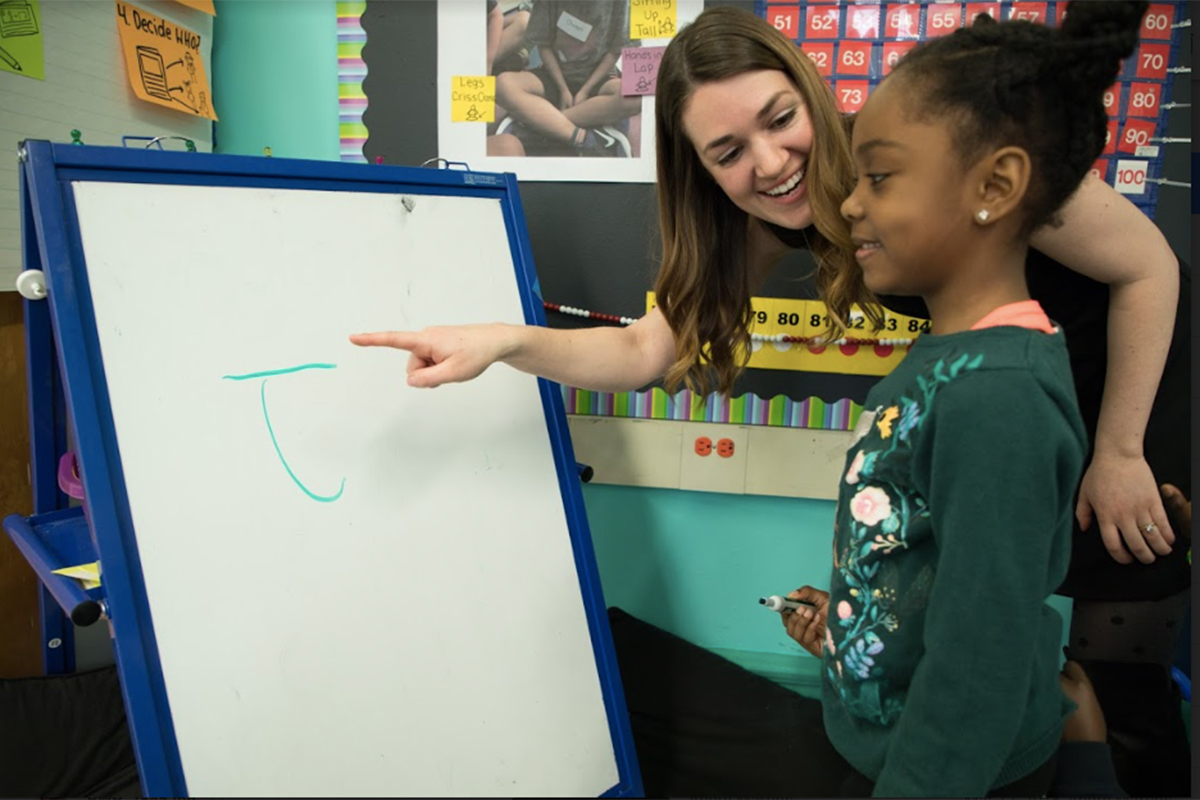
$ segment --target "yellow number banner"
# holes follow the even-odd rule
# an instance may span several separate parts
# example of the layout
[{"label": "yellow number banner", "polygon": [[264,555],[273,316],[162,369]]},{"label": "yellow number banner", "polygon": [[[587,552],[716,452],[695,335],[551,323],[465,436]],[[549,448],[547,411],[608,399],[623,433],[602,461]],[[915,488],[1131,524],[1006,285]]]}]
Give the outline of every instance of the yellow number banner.
[{"label": "yellow number banner", "polygon": [[[876,331],[861,310],[856,307],[851,310],[850,330],[845,333],[845,339],[868,339],[873,343],[859,344],[852,343],[819,345],[812,342],[767,341],[757,340],[752,342],[752,352],[747,366],[751,368],[882,376],[887,374],[907,355],[908,343],[930,328],[927,320],[896,314],[884,308],[884,327]],[[753,320],[750,332],[768,339],[780,336],[815,338],[825,334],[828,324],[825,305],[822,301],[755,297],[751,301]],[[647,313],[655,307],[654,292],[647,292]]]}]

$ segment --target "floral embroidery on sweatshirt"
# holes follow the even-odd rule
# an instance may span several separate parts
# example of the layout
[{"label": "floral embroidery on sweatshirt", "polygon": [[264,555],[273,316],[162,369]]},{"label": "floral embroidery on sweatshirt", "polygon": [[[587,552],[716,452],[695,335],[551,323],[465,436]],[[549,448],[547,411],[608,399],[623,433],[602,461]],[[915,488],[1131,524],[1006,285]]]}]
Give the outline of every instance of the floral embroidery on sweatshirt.
[{"label": "floral embroidery on sweatshirt", "polygon": [[930,517],[926,502],[908,482],[906,460],[939,390],[964,373],[979,368],[984,356],[957,355],[950,363],[941,358],[916,379],[916,397],[902,396],[872,411],[873,429],[851,446],[853,455],[843,478],[834,541],[834,566],[841,591],[835,592],[826,631],[824,669],[847,709],[856,716],[885,726],[893,723],[903,709],[903,701],[889,690],[884,659],[892,637],[912,614],[924,611],[933,582],[934,566],[928,563],[902,586],[896,562],[907,552],[913,522]]}]

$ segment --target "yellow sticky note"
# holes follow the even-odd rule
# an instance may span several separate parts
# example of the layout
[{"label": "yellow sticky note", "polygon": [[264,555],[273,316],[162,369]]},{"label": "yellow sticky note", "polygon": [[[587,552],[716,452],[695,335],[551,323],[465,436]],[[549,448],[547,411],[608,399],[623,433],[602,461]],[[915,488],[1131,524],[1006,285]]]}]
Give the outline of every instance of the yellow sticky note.
[{"label": "yellow sticky note", "polygon": [[677,28],[677,13],[676,0],[630,0],[630,39],[644,39],[670,38],[675,35]]},{"label": "yellow sticky note", "polygon": [[118,30],[131,86],[136,96],[144,101],[217,121],[212,102],[212,97],[201,52],[201,35],[130,4],[119,1],[115,3]]},{"label": "yellow sticky note", "polygon": [[[53,573],[67,577],[75,578],[84,582],[85,588],[93,588],[99,585],[100,581],[100,567],[99,562],[92,562],[63,568],[53,571]],[[88,586],[89,582],[93,585]]]},{"label": "yellow sticky note", "polygon": [[37,0],[6,0],[0,3],[0,70],[27,77],[45,80],[40,8]]},{"label": "yellow sticky note", "polygon": [[495,118],[495,76],[453,76],[452,82],[451,122],[493,122]]},{"label": "yellow sticky note", "polygon": [[216,13],[213,0],[175,0],[181,4],[208,14],[215,17]]}]

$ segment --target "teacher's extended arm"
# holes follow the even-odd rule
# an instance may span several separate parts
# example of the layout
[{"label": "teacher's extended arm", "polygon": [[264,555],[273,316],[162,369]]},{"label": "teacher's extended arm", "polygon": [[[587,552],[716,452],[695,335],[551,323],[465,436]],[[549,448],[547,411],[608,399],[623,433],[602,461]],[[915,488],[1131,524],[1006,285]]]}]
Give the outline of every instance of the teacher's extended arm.
[{"label": "teacher's extended arm", "polygon": [[495,362],[504,362],[519,370],[574,387],[600,391],[628,391],[642,387],[661,376],[674,359],[674,338],[665,319],[657,308],[626,328],[549,329],[544,327],[498,323],[424,328],[420,331],[393,331],[351,335],[351,342],[363,346],[384,346],[409,351],[408,382],[410,386],[427,388],[474,379]]}]

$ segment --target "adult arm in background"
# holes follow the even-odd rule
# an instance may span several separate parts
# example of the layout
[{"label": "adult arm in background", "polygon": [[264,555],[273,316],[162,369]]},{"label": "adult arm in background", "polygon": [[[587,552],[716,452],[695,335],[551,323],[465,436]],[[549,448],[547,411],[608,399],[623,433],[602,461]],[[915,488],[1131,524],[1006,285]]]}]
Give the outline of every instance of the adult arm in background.
[{"label": "adult arm in background", "polygon": [[[1146,215],[1105,183],[1089,174],[1061,213],[1064,224],[1058,228],[1043,228],[1034,234],[1032,246],[1076,272],[1110,286],[1107,370],[1092,459],[1081,483],[1076,514],[1083,531],[1096,522],[1109,554],[1119,563],[1150,562],[1170,552],[1175,538],[1153,474],[1143,454],[1143,439],[1171,341],[1179,290],[1179,263],[1162,233]],[[1157,528],[1147,533],[1143,527],[1152,521]]]}]

